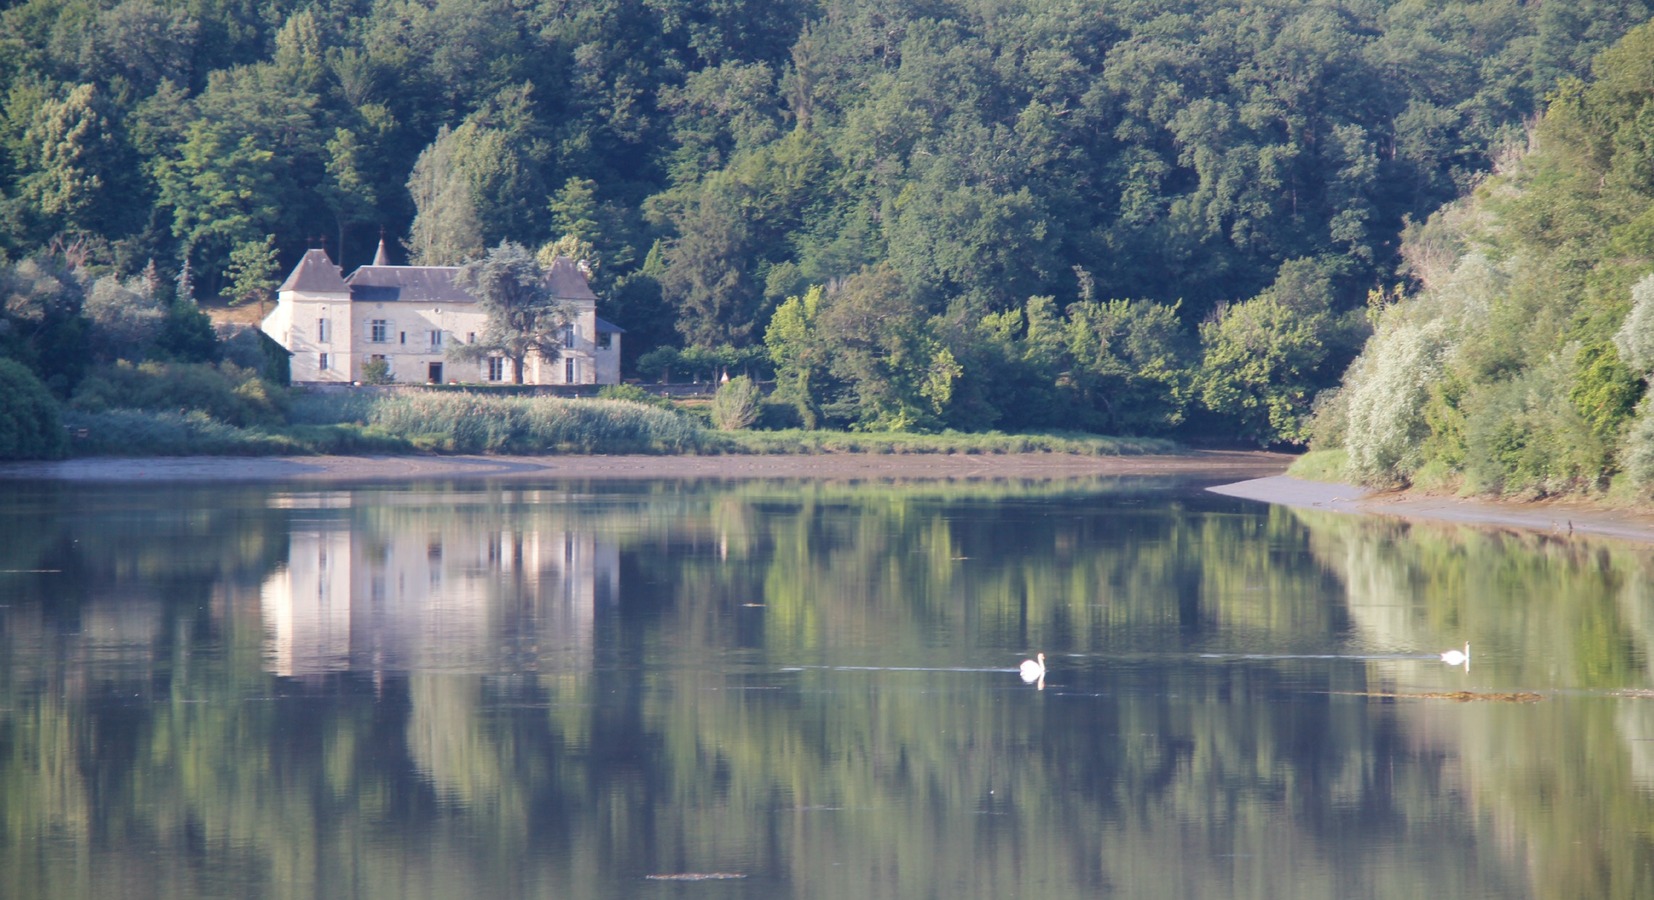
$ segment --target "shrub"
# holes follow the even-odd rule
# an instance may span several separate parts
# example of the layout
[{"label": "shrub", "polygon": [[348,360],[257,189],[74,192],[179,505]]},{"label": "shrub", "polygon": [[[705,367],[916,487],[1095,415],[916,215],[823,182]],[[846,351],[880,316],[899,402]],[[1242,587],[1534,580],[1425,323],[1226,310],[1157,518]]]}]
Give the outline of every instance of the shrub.
[{"label": "shrub", "polygon": [[1421,443],[1429,431],[1425,411],[1432,385],[1439,379],[1448,339],[1441,320],[1421,323],[1405,322],[1400,314],[1392,313],[1347,374],[1338,401],[1343,406],[1344,444],[1348,451],[1350,474],[1361,483],[1389,486],[1405,482],[1409,474],[1422,462]]},{"label": "shrub", "polygon": [[743,430],[751,426],[758,418],[762,391],[752,379],[746,376],[738,376],[721,385],[712,400],[711,415],[714,426],[723,431]]},{"label": "shrub", "polygon": [[392,383],[394,379],[388,361],[380,358],[366,360],[361,367],[363,382],[372,385],[382,385]]},{"label": "shrub", "polygon": [[1621,445],[1619,463],[1635,488],[1645,493],[1654,487],[1654,396],[1646,396],[1638,408],[1637,413]]},{"label": "shrub", "polygon": [[255,372],[230,364],[146,362],[136,366],[124,361],[111,366],[101,367],[85,378],[72,399],[72,407],[91,413],[120,408],[179,412],[198,410],[215,420],[237,426],[280,424],[285,418],[285,394],[260,379]]},{"label": "shrub", "polygon": [[58,406],[45,386],[35,374],[16,360],[0,358],[0,460],[61,458],[66,452],[66,437],[60,421]]}]

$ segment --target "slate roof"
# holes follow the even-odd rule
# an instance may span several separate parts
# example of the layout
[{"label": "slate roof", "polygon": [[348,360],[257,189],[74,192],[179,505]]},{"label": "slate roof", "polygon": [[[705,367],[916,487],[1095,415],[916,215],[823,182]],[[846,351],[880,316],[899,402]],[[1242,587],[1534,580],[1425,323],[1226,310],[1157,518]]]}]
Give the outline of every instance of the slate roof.
[{"label": "slate roof", "polygon": [[394,302],[403,301],[453,303],[474,303],[474,299],[469,293],[455,285],[453,279],[458,267],[420,266],[387,266],[371,265],[358,268],[347,280],[353,301],[378,302]]},{"label": "slate roof", "polygon": [[321,249],[310,249],[304,256],[286,280],[278,287],[279,292],[296,291],[310,293],[346,293],[351,290],[325,251]]},{"label": "slate roof", "polygon": [[[386,302],[474,303],[476,299],[453,282],[458,267],[442,266],[388,266],[382,240],[373,264],[360,267],[343,279],[324,249],[313,249],[307,252],[279,290],[312,293],[348,293],[352,301]],[[565,300],[597,300],[584,273],[574,261],[566,257],[558,257],[547,271],[547,280],[553,296]],[[608,324],[608,330],[622,334],[624,330]]]},{"label": "slate roof", "polygon": [[587,300],[596,300],[597,298],[590,288],[588,280],[575,261],[567,257],[557,257],[547,272],[547,278],[550,285],[552,295],[560,299]]},{"label": "slate roof", "polygon": [[625,329],[611,323],[601,317],[596,317],[596,329],[597,333],[626,333]]}]

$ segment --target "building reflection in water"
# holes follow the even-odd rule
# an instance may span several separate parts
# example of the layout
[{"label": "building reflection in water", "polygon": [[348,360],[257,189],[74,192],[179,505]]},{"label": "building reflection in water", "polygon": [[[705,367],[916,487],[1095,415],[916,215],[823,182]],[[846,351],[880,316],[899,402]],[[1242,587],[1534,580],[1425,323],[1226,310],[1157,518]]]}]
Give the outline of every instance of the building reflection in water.
[{"label": "building reflection in water", "polygon": [[287,562],[266,580],[260,590],[267,666],[279,676],[306,676],[349,671],[487,673],[534,671],[584,671],[590,668],[594,612],[614,603],[618,586],[618,546],[612,541],[571,528],[569,522],[525,506],[458,510],[444,506],[352,507],[350,494],[328,494],[307,498],[284,497],[284,503],[311,507],[293,518]]}]

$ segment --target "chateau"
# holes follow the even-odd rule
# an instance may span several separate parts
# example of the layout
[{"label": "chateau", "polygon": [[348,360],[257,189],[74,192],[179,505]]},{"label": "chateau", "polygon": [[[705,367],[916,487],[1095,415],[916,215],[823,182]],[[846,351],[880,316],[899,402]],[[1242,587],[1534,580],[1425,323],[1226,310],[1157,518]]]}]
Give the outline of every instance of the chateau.
[{"label": "chateau", "polygon": [[[323,249],[309,250],[278,290],[277,307],[261,322],[261,330],[291,352],[291,379],[295,384],[362,382],[365,362],[384,360],[394,381],[406,383],[505,383],[513,380],[511,361],[498,357],[463,362],[448,358],[445,351],[456,343],[473,343],[484,330],[487,318],[474,297],[453,283],[457,266],[390,266],[382,239],[373,262],[345,276]],[[619,384],[621,329],[596,316],[596,298],[582,269],[572,260],[560,256],[546,275],[552,293],[570,312],[559,355],[554,360],[531,354],[524,367],[525,384]]]}]

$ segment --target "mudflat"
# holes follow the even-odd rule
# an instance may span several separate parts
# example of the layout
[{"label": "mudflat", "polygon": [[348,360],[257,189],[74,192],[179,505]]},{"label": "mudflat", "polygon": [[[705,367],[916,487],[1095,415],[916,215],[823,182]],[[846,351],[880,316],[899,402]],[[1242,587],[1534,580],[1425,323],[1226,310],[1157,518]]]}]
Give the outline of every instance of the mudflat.
[{"label": "mudflat", "polygon": [[1347,513],[1391,516],[1415,521],[1549,533],[1560,536],[1591,536],[1654,543],[1654,511],[1602,507],[1575,501],[1510,502],[1403,493],[1376,493],[1350,485],[1308,481],[1284,475],[1292,455],[1253,451],[1194,451],[1170,455],[1087,456],[1053,453],[969,454],[955,453],[830,453],[789,455],[649,456],[357,456],[85,458],[62,461],[0,464],[0,493],[8,482],[47,481],[94,483],[310,482],[331,484],[471,480],[706,478],[719,480],[797,478],[830,480],[887,481],[996,479],[1061,479],[1092,476],[1193,475],[1224,481],[1219,493],[1283,505]]},{"label": "mudflat", "polygon": [[81,458],[63,461],[0,464],[0,481],[33,480],[115,483],[303,481],[341,483],[428,480],[583,478],[799,478],[854,479],[1064,478],[1092,475],[1204,474],[1223,479],[1252,479],[1283,473],[1293,457],[1283,454],[1237,451],[1199,451],[1173,455],[1088,456],[1053,453],[971,454],[836,453],[776,455],[655,456],[651,455],[582,456],[381,456]]},{"label": "mudflat", "polygon": [[1580,501],[1558,500],[1525,502],[1470,499],[1414,492],[1375,492],[1345,484],[1309,481],[1276,474],[1212,488],[1218,493],[1295,507],[1322,509],[1337,512],[1382,515],[1414,521],[1553,534],[1559,537],[1588,536],[1654,543],[1654,514],[1647,510],[1604,507]]}]

